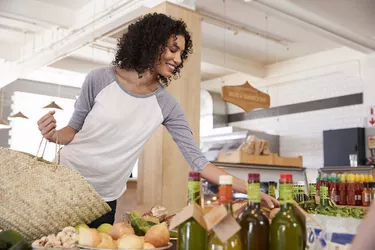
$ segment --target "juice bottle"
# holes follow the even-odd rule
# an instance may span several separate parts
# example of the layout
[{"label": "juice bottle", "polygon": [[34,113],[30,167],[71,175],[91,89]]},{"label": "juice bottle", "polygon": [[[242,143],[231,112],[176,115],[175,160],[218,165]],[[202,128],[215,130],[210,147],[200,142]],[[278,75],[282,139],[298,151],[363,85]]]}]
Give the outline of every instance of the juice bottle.
[{"label": "juice bottle", "polygon": [[315,196],[317,200],[316,203],[319,204],[320,190],[320,178],[319,175],[316,179],[316,196]]},{"label": "juice bottle", "polygon": [[369,186],[368,182],[364,182],[363,184],[362,199],[362,206],[369,206],[370,202],[370,193]]},{"label": "juice bottle", "polygon": [[354,206],[356,205],[356,189],[357,191],[356,185],[357,187],[355,180],[355,176],[352,174],[348,174],[347,179],[347,187],[346,194],[347,192],[347,197],[346,201],[347,205]]},{"label": "juice bottle", "polygon": [[346,189],[347,191],[346,182],[346,177],[343,173],[340,177],[341,177],[339,187],[339,196],[338,200],[339,200],[338,204],[341,205],[346,205],[347,203],[347,198]]}]

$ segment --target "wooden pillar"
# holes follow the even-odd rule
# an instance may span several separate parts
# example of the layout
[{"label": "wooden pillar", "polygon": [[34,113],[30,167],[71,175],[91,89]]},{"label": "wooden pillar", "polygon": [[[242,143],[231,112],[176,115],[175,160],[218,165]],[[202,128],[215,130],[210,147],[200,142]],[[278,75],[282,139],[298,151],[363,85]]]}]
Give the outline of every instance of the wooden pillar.
[{"label": "wooden pillar", "polygon": [[[138,205],[140,210],[149,209],[152,205],[160,204],[166,207],[170,213],[174,213],[178,211],[186,205],[187,193],[187,179],[190,168],[167,130],[162,125],[154,134],[146,144],[143,152],[140,157],[138,167],[138,182],[137,189]],[[194,137],[198,145],[199,139],[200,113],[200,76],[201,54],[201,21],[200,16],[194,11],[168,2],[164,2],[148,10],[147,13],[163,13],[176,19],[181,19],[186,22],[188,30],[192,35],[193,45],[193,52],[185,62],[181,73],[181,77],[177,80],[173,80],[167,89],[178,101],[185,112],[189,124],[194,134]]]}]

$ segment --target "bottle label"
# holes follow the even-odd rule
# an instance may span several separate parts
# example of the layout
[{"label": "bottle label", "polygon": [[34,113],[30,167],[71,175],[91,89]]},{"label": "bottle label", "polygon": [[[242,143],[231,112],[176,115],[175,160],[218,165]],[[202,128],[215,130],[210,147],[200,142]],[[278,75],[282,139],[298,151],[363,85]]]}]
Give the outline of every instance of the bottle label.
[{"label": "bottle label", "polygon": [[328,199],[328,187],[324,186],[321,186],[320,189],[320,199],[323,200],[324,200]]},{"label": "bottle label", "polygon": [[188,201],[190,204],[195,203],[200,204],[200,181],[189,181],[188,184]]},{"label": "bottle label", "polygon": [[310,190],[309,189],[310,193],[310,197],[314,197],[316,193],[316,186],[315,185],[311,185],[309,186]]},{"label": "bottle label", "polygon": [[269,188],[269,195],[275,198],[276,196],[276,189],[274,185],[270,185]]},{"label": "bottle label", "polygon": [[284,183],[279,185],[280,198],[280,202],[283,203],[289,203],[293,202],[293,184],[289,183]]},{"label": "bottle label", "polygon": [[221,185],[223,186],[219,186],[219,199],[220,203],[229,203],[233,201],[232,185]]},{"label": "bottle label", "polygon": [[365,202],[368,203],[370,200],[370,194],[369,193],[365,193],[365,197],[363,198],[365,198]]},{"label": "bottle label", "polygon": [[248,183],[248,201],[251,202],[256,203],[260,203],[260,183]]}]

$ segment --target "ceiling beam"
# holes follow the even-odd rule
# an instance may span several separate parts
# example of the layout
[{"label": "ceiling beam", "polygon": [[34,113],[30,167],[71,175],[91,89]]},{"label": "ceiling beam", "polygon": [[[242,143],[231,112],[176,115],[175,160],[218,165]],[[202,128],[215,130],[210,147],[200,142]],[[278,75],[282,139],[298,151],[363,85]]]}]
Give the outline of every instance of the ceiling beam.
[{"label": "ceiling beam", "polygon": [[295,25],[298,25],[332,41],[355,50],[368,54],[375,51],[375,40],[359,34],[340,25],[327,20],[316,14],[300,7],[290,1],[276,1],[254,0],[249,2],[252,7],[265,12],[272,16],[279,18]]},{"label": "ceiling beam", "polygon": [[202,62],[208,63],[214,65],[234,71],[244,73],[258,78],[262,78],[266,77],[266,70],[263,66],[247,60],[240,58],[236,57],[232,55],[211,49],[207,48],[202,48]]},{"label": "ceiling beam", "polygon": [[116,3],[116,8],[106,8],[99,12],[95,16],[91,16],[91,21],[73,25],[74,28],[67,30],[57,30],[57,35],[51,37],[45,40],[43,44],[37,51],[33,49],[32,53],[25,53],[27,56],[21,60],[15,63],[3,63],[0,67],[0,71],[5,72],[0,79],[0,87],[4,86],[21,77],[39,68],[50,64],[58,60],[67,56],[78,49],[85,46],[93,41],[100,38],[105,34],[119,26],[131,21],[143,13],[147,8],[143,6],[143,0],[124,0]]},{"label": "ceiling beam", "polygon": [[11,0],[0,0],[0,12],[10,13],[20,19],[32,19],[46,23],[64,28],[70,27],[75,21],[72,15],[74,12],[66,8],[49,3],[41,1],[33,1]]}]

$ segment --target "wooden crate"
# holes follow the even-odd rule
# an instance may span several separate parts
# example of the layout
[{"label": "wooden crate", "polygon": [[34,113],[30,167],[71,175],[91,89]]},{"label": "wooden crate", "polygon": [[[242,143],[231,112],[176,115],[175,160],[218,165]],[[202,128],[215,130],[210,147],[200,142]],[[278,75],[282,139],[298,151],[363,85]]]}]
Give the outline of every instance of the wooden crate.
[{"label": "wooden crate", "polygon": [[219,152],[217,162],[234,163],[241,163],[259,165],[270,165],[283,166],[302,167],[302,156],[294,157],[281,157],[277,154],[263,155],[250,155],[242,151],[233,151],[229,152]]},{"label": "wooden crate", "polygon": [[280,156],[276,154],[274,157],[274,165],[281,166],[287,166],[298,167],[302,167],[303,163],[303,161],[302,156],[294,157],[280,157]]},{"label": "wooden crate", "polygon": [[250,164],[269,165],[274,165],[273,162],[274,155],[273,154],[267,155],[250,155],[242,151],[232,151],[230,152],[219,152],[218,159],[219,162],[234,163],[245,163]]}]

